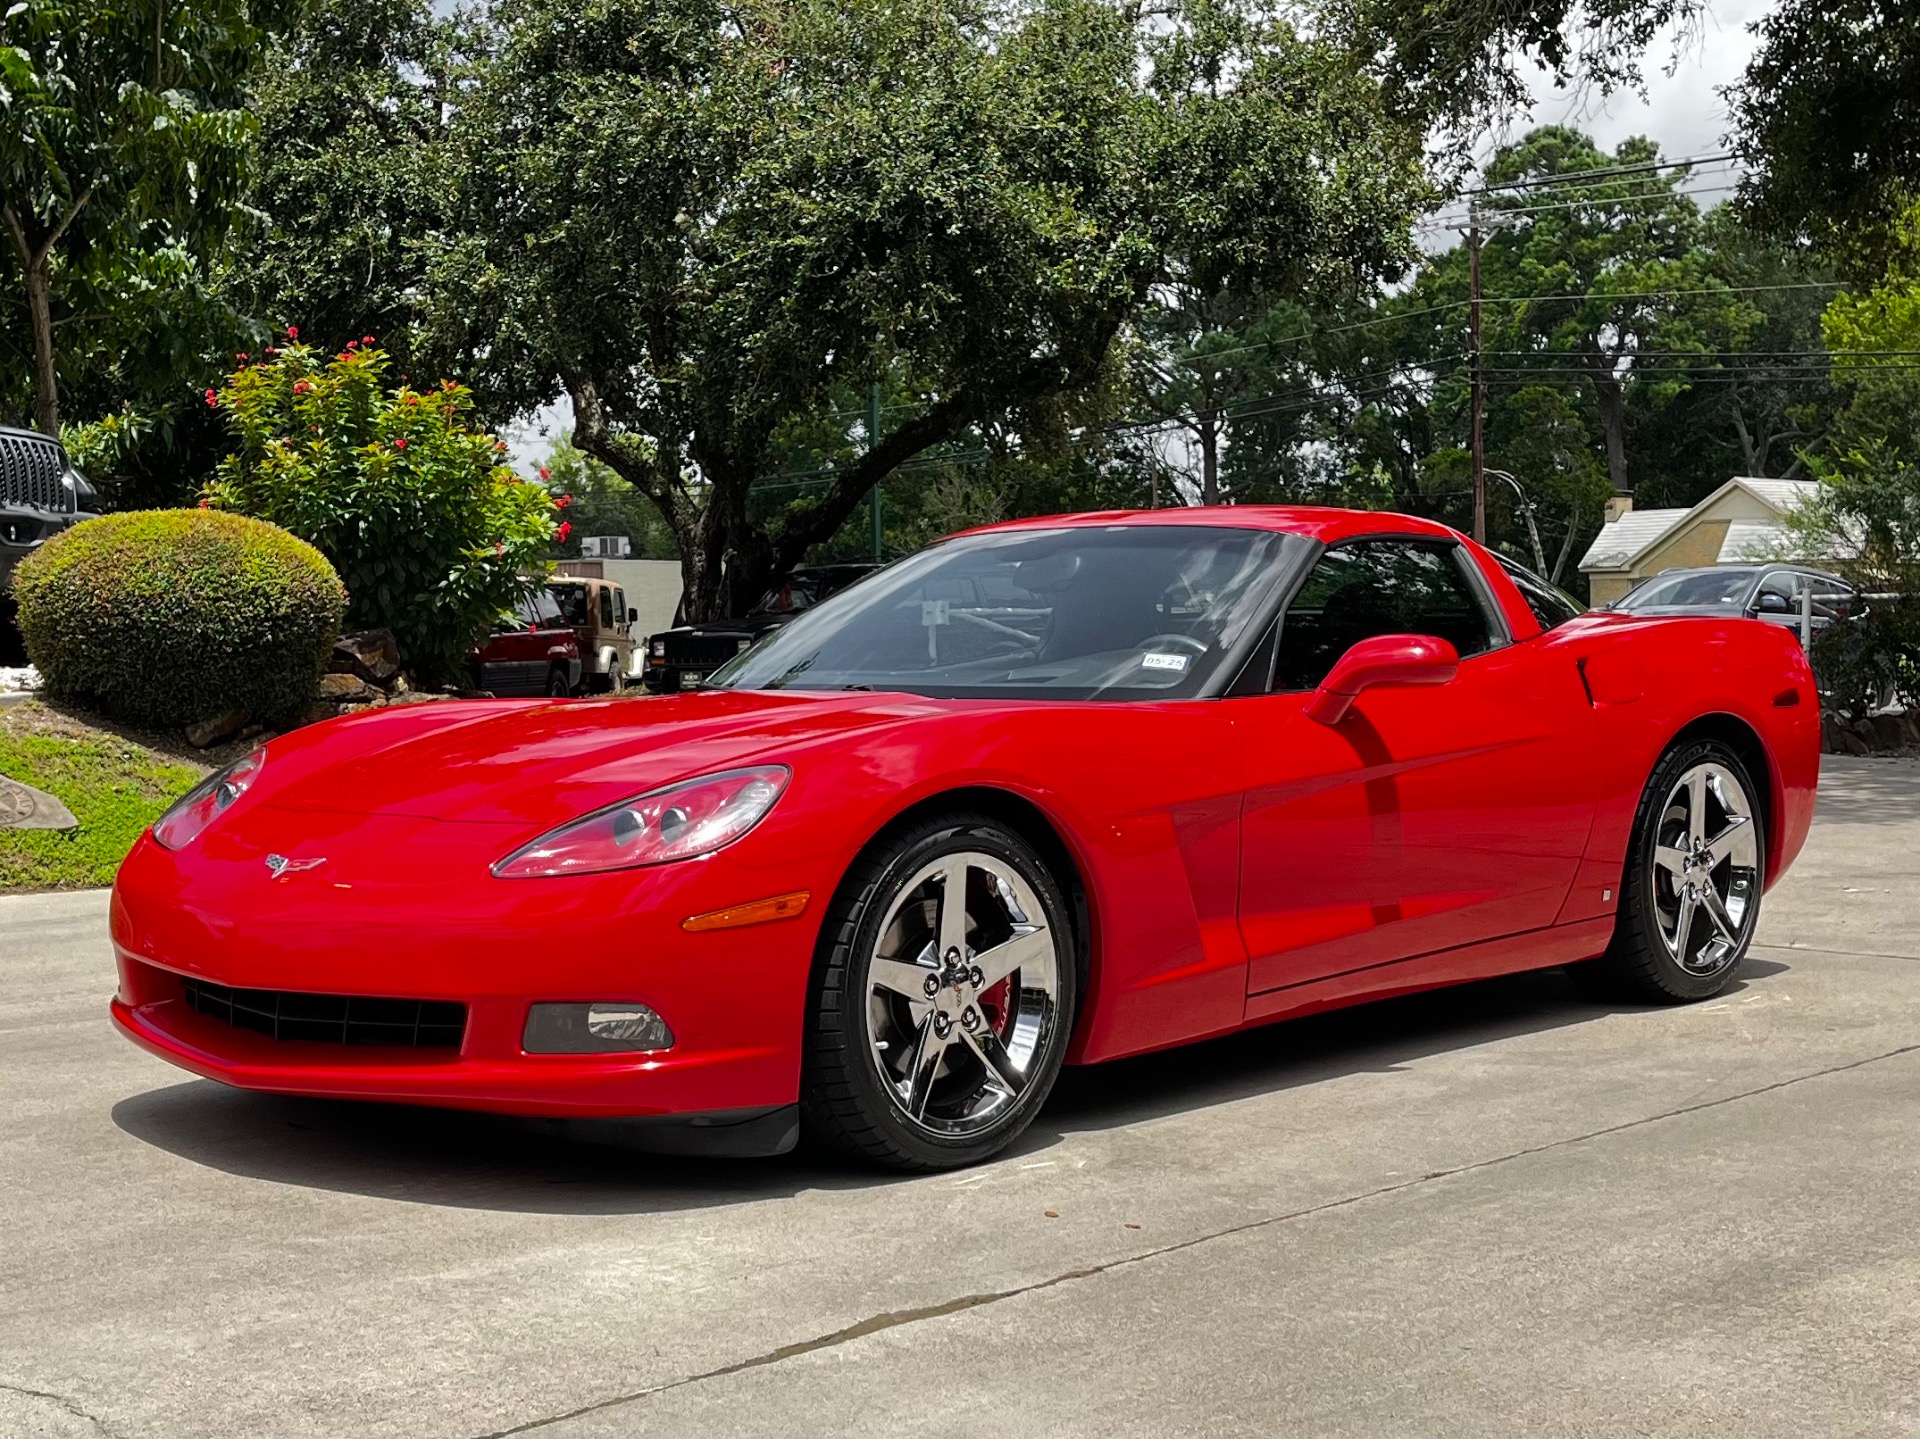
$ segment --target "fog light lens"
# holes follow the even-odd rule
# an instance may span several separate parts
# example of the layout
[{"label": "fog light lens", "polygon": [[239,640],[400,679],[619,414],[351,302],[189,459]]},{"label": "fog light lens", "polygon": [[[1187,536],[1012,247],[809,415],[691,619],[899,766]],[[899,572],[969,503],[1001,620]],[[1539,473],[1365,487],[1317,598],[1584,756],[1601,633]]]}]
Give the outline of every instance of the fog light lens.
[{"label": "fog light lens", "polygon": [[666,1022],[653,1009],[637,1003],[602,1003],[538,1003],[531,1006],[523,1037],[524,1053],[650,1052],[670,1049],[675,1039]]}]

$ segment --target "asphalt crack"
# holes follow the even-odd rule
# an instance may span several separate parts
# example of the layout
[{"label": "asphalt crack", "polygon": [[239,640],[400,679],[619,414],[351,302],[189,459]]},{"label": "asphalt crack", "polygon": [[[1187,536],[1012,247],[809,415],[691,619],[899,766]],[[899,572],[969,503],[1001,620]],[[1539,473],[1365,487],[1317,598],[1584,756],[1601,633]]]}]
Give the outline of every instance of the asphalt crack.
[{"label": "asphalt crack", "polygon": [[1271,1215],[1003,1290],[966,1295],[933,1305],[883,1312],[813,1339],[796,1342],[735,1362],[476,1436],[470,1439],[508,1439],[579,1418],[636,1403],[678,1389],[766,1367],[896,1328],[940,1318],[1096,1277],[1226,1239],[1293,1222],[1461,1176],[1784,1090],[1798,1085],[1920,1052],[1918,1043],[1705,1101],[1684,1105],[1628,1121],[1352,1194],[1281,1214]]},{"label": "asphalt crack", "polygon": [[88,1411],[77,1402],[67,1396],[52,1392],[0,1381],[0,1391],[49,1402],[58,1406],[73,1417],[83,1420],[109,1439],[122,1439],[121,1435],[98,1416]]}]

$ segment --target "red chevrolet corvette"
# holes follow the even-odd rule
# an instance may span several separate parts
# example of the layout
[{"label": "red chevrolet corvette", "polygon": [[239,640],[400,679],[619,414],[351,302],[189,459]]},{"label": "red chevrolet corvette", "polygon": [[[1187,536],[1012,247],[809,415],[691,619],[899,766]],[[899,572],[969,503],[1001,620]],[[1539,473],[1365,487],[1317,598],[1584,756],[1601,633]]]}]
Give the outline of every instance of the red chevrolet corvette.
[{"label": "red chevrolet corvette", "polygon": [[595,1121],[653,1147],[747,1154],[787,1149],[801,1124],[854,1153],[902,1167],[958,1166],[993,1154],[1030,1123],[1064,1063],[1094,1063],[1370,998],[1551,965],[1648,1002],[1702,1000],[1727,986],[1751,943],[1763,893],[1793,861],[1810,825],[1818,767],[1818,700],[1803,652],[1786,629],[1749,620],[1595,615],[1441,525],[1391,514],[1232,507],[1022,520],[949,539],[843,592],[738,656],[698,692],[652,700],[458,702],[373,713],[288,734],[198,787],[156,824],[121,869],[111,916],[120,980],[112,1016],[137,1043],[192,1072],[246,1088]]}]

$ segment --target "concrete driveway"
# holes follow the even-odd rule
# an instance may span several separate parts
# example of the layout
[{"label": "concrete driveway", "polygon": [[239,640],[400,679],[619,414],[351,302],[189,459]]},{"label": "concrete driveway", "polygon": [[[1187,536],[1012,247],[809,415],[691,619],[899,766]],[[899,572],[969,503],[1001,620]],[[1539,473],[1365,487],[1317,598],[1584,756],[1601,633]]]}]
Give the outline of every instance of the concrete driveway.
[{"label": "concrete driveway", "polygon": [[302,1436],[981,1435],[1117,1436],[1888,1435],[1920,1431],[1920,763],[1833,760],[1809,852],[1766,906],[1759,945],[1734,993],[1704,1007],[1614,1011],[1582,1002],[1560,974],[1532,975],[1271,1028],[1197,1049],[1069,1075],[1034,1133],[1009,1158],[969,1174],[907,1179],[846,1170],[809,1156],[735,1165],[651,1159],[549,1143],[485,1119],[248,1096],[192,1079],[138,1052],[109,1029],[104,895],[0,899],[0,1436]]}]

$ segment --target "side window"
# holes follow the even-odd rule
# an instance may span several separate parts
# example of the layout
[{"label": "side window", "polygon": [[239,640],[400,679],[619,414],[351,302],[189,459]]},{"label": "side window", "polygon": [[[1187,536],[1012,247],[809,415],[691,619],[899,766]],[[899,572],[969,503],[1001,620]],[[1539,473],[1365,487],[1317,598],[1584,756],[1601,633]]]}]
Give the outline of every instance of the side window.
[{"label": "side window", "polygon": [[615,625],[614,610],[614,598],[611,588],[603,586],[598,590],[600,623],[601,628],[611,630]]},{"label": "side window", "polygon": [[1809,583],[1812,593],[1812,610],[1814,619],[1831,621],[1851,619],[1863,612],[1859,596],[1852,586],[1826,576],[1810,576]]},{"label": "side window", "polygon": [[1356,642],[1376,635],[1405,633],[1437,636],[1451,642],[1463,658],[1492,648],[1493,630],[1481,599],[1462,570],[1457,547],[1444,542],[1381,539],[1354,541],[1331,548],[1319,560],[1283,616],[1274,682],[1276,691],[1314,690],[1343,653]]},{"label": "side window", "polygon": [[1585,607],[1534,573],[1500,556],[1502,567],[1517,589],[1544,632],[1551,630],[1585,612]]},{"label": "side window", "polygon": [[627,605],[623,589],[616,588],[613,593],[613,602],[615,613],[615,623],[620,626],[625,626],[627,622]]}]

